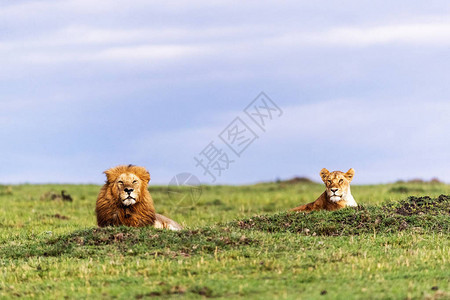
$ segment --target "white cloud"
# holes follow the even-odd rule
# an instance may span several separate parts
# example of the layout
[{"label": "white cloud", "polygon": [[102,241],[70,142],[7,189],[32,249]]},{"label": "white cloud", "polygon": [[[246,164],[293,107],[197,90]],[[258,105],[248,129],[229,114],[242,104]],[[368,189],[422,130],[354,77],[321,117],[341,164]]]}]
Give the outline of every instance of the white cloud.
[{"label": "white cloud", "polygon": [[378,26],[366,28],[341,28],[333,29],[324,34],[317,37],[317,41],[333,44],[341,44],[351,46],[367,46],[381,44],[421,44],[426,45],[429,43],[440,45],[448,45],[450,42],[450,23],[445,23],[441,23],[395,24],[384,26]]},{"label": "white cloud", "polygon": [[279,139],[300,139],[304,138],[319,140],[334,145],[350,145],[355,144],[366,147],[384,149],[388,148],[397,151],[408,149],[408,152],[415,151],[415,145],[425,144],[425,148],[429,145],[446,145],[450,143],[443,137],[449,134],[447,129],[450,128],[450,119],[446,117],[450,114],[450,104],[449,100],[423,102],[415,100],[389,100],[377,101],[350,99],[339,99],[310,104],[285,107],[285,114],[280,122],[274,123],[273,129]]},{"label": "white cloud", "polygon": [[[86,13],[91,14],[100,13],[104,13],[119,9],[125,7],[123,1],[116,1],[100,0],[96,1],[82,0],[54,1],[41,1],[14,1],[14,5],[4,5],[0,11],[0,18],[8,20],[13,20],[17,21],[20,20],[41,19],[39,18],[45,19],[50,14],[62,15],[63,14]],[[143,1],[135,1],[137,5]]]},{"label": "white cloud", "polygon": [[368,25],[349,27],[351,26],[337,26],[314,32],[291,31],[286,32],[280,31],[280,36],[273,38],[271,43],[276,45],[293,46],[298,45],[324,47],[331,46],[354,47],[364,47],[380,45],[419,45],[430,46],[430,44],[437,46],[448,46],[450,43],[450,23],[446,21],[434,22],[424,22],[422,23],[394,23],[386,25],[378,25],[366,26]]},{"label": "white cloud", "polygon": [[[11,29],[0,40],[0,79],[19,80],[23,77],[51,76],[62,71],[72,74],[71,70],[80,71],[80,63],[86,63],[93,74],[112,73],[108,68],[114,64],[114,71],[121,75],[125,69],[164,74],[157,79],[163,81],[186,80],[246,80],[264,76],[264,71],[270,66],[270,76],[289,78],[321,77],[330,68],[330,59],[336,51],[345,51],[386,44],[385,51],[397,46],[406,52],[412,45],[445,49],[450,43],[450,24],[444,15],[434,15],[412,20],[400,17],[398,21],[382,19],[368,22],[355,22],[350,26],[341,20],[314,27],[301,27],[301,22],[290,19],[287,23],[277,17],[269,22],[251,17],[248,21],[241,18],[234,22],[214,22],[204,9],[201,13],[202,17],[208,17],[206,24],[189,21],[185,18],[195,6],[205,5],[205,1],[162,4],[154,7],[146,1],[136,1],[131,7],[121,2],[101,1],[97,2],[87,1],[33,1],[7,6],[0,10],[0,19],[5,28]],[[122,15],[129,9],[131,14],[147,10],[152,16],[159,14],[168,20],[150,25],[142,21],[134,23]],[[356,60],[357,67],[351,67],[352,61],[337,62],[345,65],[345,72],[355,71],[349,77],[354,78],[360,76],[360,61]],[[305,57],[313,57],[322,50],[330,52],[323,62],[315,59],[315,65],[311,68],[311,61]],[[115,22],[95,22],[116,17],[116,13],[122,16]],[[216,9],[225,6],[225,1],[217,4],[208,4]],[[340,77],[330,76],[335,81],[347,79],[342,73]],[[187,70],[195,70],[188,76],[181,74]],[[179,22],[170,21],[179,16],[183,19]],[[270,6],[269,2],[263,2],[263,6]],[[172,73],[165,78],[165,72]],[[245,8],[250,9],[255,2]],[[62,16],[71,16],[66,20]],[[227,9],[224,14],[231,12]]]},{"label": "white cloud", "polygon": [[187,61],[191,58],[216,57],[231,53],[243,59],[251,59],[264,48],[266,56],[273,56],[288,51],[302,50],[306,48],[329,47],[365,47],[377,45],[401,45],[448,46],[450,42],[450,23],[442,21],[433,23],[427,22],[420,23],[379,25],[370,27],[366,26],[344,27],[337,26],[314,32],[297,29],[287,29],[281,25],[277,26],[269,26],[265,24],[254,24],[215,26],[204,29],[179,27],[122,29],[72,25],[31,37],[17,38],[0,43],[0,52],[6,64],[9,61],[36,63],[61,63],[79,61],[102,62],[110,60],[128,62],[150,60],[155,61],[179,58],[183,58]]},{"label": "white cloud", "polygon": [[69,62],[71,63],[82,62],[96,62],[100,63],[104,62],[113,61],[125,63],[134,62],[156,64],[160,64],[168,60],[171,62],[176,59],[180,59],[195,55],[202,53],[202,49],[198,49],[194,47],[175,45],[138,45],[140,46],[113,47],[102,50],[94,51],[69,51],[61,53],[52,52],[40,53],[30,53],[25,55],[22,59],[31,63],[54,64]]}]

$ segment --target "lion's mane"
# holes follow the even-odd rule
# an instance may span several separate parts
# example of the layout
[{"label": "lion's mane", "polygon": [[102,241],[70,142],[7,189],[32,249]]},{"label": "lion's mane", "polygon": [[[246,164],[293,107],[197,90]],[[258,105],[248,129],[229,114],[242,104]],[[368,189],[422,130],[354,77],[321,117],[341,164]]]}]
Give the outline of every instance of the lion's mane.
[{"label": "lion's mane", "polygon": [[[126,166],[119,166],[105,171],[107,178],[106,182],[101,189],[97,198],[96,207],[97,222],[98,226],[103,227],[111,225],[117,226],[122,225],[136,227],[151,225],[155,225],[155,211],[152,198],[147,188],[148,183],[150,180],[150,175],[145,168],[131,165]],[[124,206],[119,199],[119,195],[116,180],[122,173],[134,173],[141,181],[139,197],[134,205],[130,206]]]}]

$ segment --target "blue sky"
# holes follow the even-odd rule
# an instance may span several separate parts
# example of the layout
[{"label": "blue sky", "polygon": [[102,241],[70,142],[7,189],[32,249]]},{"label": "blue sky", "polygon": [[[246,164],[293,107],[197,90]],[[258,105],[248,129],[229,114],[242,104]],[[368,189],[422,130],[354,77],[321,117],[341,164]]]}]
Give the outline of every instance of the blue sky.
[{"label": "blue sky", "polygon": [[[446,1],[339,1],[178,1],[4,1],[0,5],[0,183],[101,183],[104,179],[102,171],[115,165],[132,163],[148,167],[154,184],[167,184],[177,173],[190,172],[207,184],[211,181],[195,164],[194,158],[212,141],[234,161],[215,183],[239,184],[302,176],[318,180],[319,169],[346,170],[352,166],[356,171],[355,182],[361,184],[387,182],[403,179],[436,177],[449,183],[450,116],[450,3]],[[283,111],[283,115],[272,120],[240,157],[234,157],[218,136],[235,117],[245,118],[243,110],[263,90]]]}]

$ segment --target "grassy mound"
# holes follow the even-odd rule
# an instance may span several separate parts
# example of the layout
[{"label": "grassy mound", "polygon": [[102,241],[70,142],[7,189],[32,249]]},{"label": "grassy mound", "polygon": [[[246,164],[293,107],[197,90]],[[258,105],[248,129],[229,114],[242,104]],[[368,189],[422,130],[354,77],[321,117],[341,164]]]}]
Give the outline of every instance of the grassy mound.
[{"label": "grassy mound", "polygon": [[347,235],[358,235],[364,233],[388,233],[405,230],[412,230],[418,232],[448,232],[450,228],[450,196],[442,195],[434,199],[427,197],[410,197],[405,200],[395,203],[390,203],[383,206],[360,206],[356,208],[348,208],[333,212],[322,211],[309,213],[310,214],[291,212],[272,215],[262,215],[229,223],[229,226],[236,228],[269,232],[289,232],[310,235],[336,236]]},{"label": "grassy mound", "polygon": [[172,257],[182,256],[187,257],[197,252],[212,253],[221,250],[251,244],[257,244],[258,241],[248,238],[238,233],[232,233],[217,229],[203,228],[196,230],[186,230],[177,232],[165,230],[160,230],[148,227],[141,228],[123,227],[107,227],[105,228],[93,228],[77,231],[73,233],[25,245],[13,245],[0,249],[0,255],[4,257],[17,258],[35,256],[54,256],[67,255],[82,258],[105,255],[115,253],[128,256],[157,256],[161,255]]},{"label": "grassy mound", "polygon": [[333,212],[324,211],[314,212],[308,214],[302,213],[288,212],[271,215],[261,215],[220,225],[176,232],[165,230],[160,230],[148,227],[142,228],[120,227],[90,228],[55,237],[42,238],[22,244],[13,243],[0,248],[0,256],[7,258],[21,258],[37,256],[54,257],[65,255],[78,258],[99,257],[116,254],[127,256],[150,257],[148,256],[188,257],[194,254],[203,253],[213,254],[218,251],[225,250],[246,246],[257,246],[261,243],[257,239],[246,237],[245,230],[274,233],[278,232],[283,233],[289,232],[305,235],[333,236],[356,235],[367,233],[392,233],[400,231],[412,231],[416,233],[450,232],[450,197],[442,195],[434,199],[427,197],[410,197],[405,200],[380,206],[360,206],[356,208],[348,208]]}]

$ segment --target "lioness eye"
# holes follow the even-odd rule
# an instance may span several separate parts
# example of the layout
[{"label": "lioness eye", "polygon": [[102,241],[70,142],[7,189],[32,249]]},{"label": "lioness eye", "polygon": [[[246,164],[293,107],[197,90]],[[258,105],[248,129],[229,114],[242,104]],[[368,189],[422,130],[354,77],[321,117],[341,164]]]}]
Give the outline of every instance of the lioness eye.
[{"label": "lioness eye", "polygon": [[118,181],[119,184],[123,184],[123,181]]},{"label": "lioness eye", "polygon": [[328,184],[331,184],[332,183],[331,180],[328,180]]},{"label": "lioness eye", "polygon": [[343,183],[343,179],[340,179],[339,183],[342,184]]},{"label": "lioness eye", "polygon": [[137,180],[135,180],[134,179],[133,184],[136,184],[137,182]]}]

